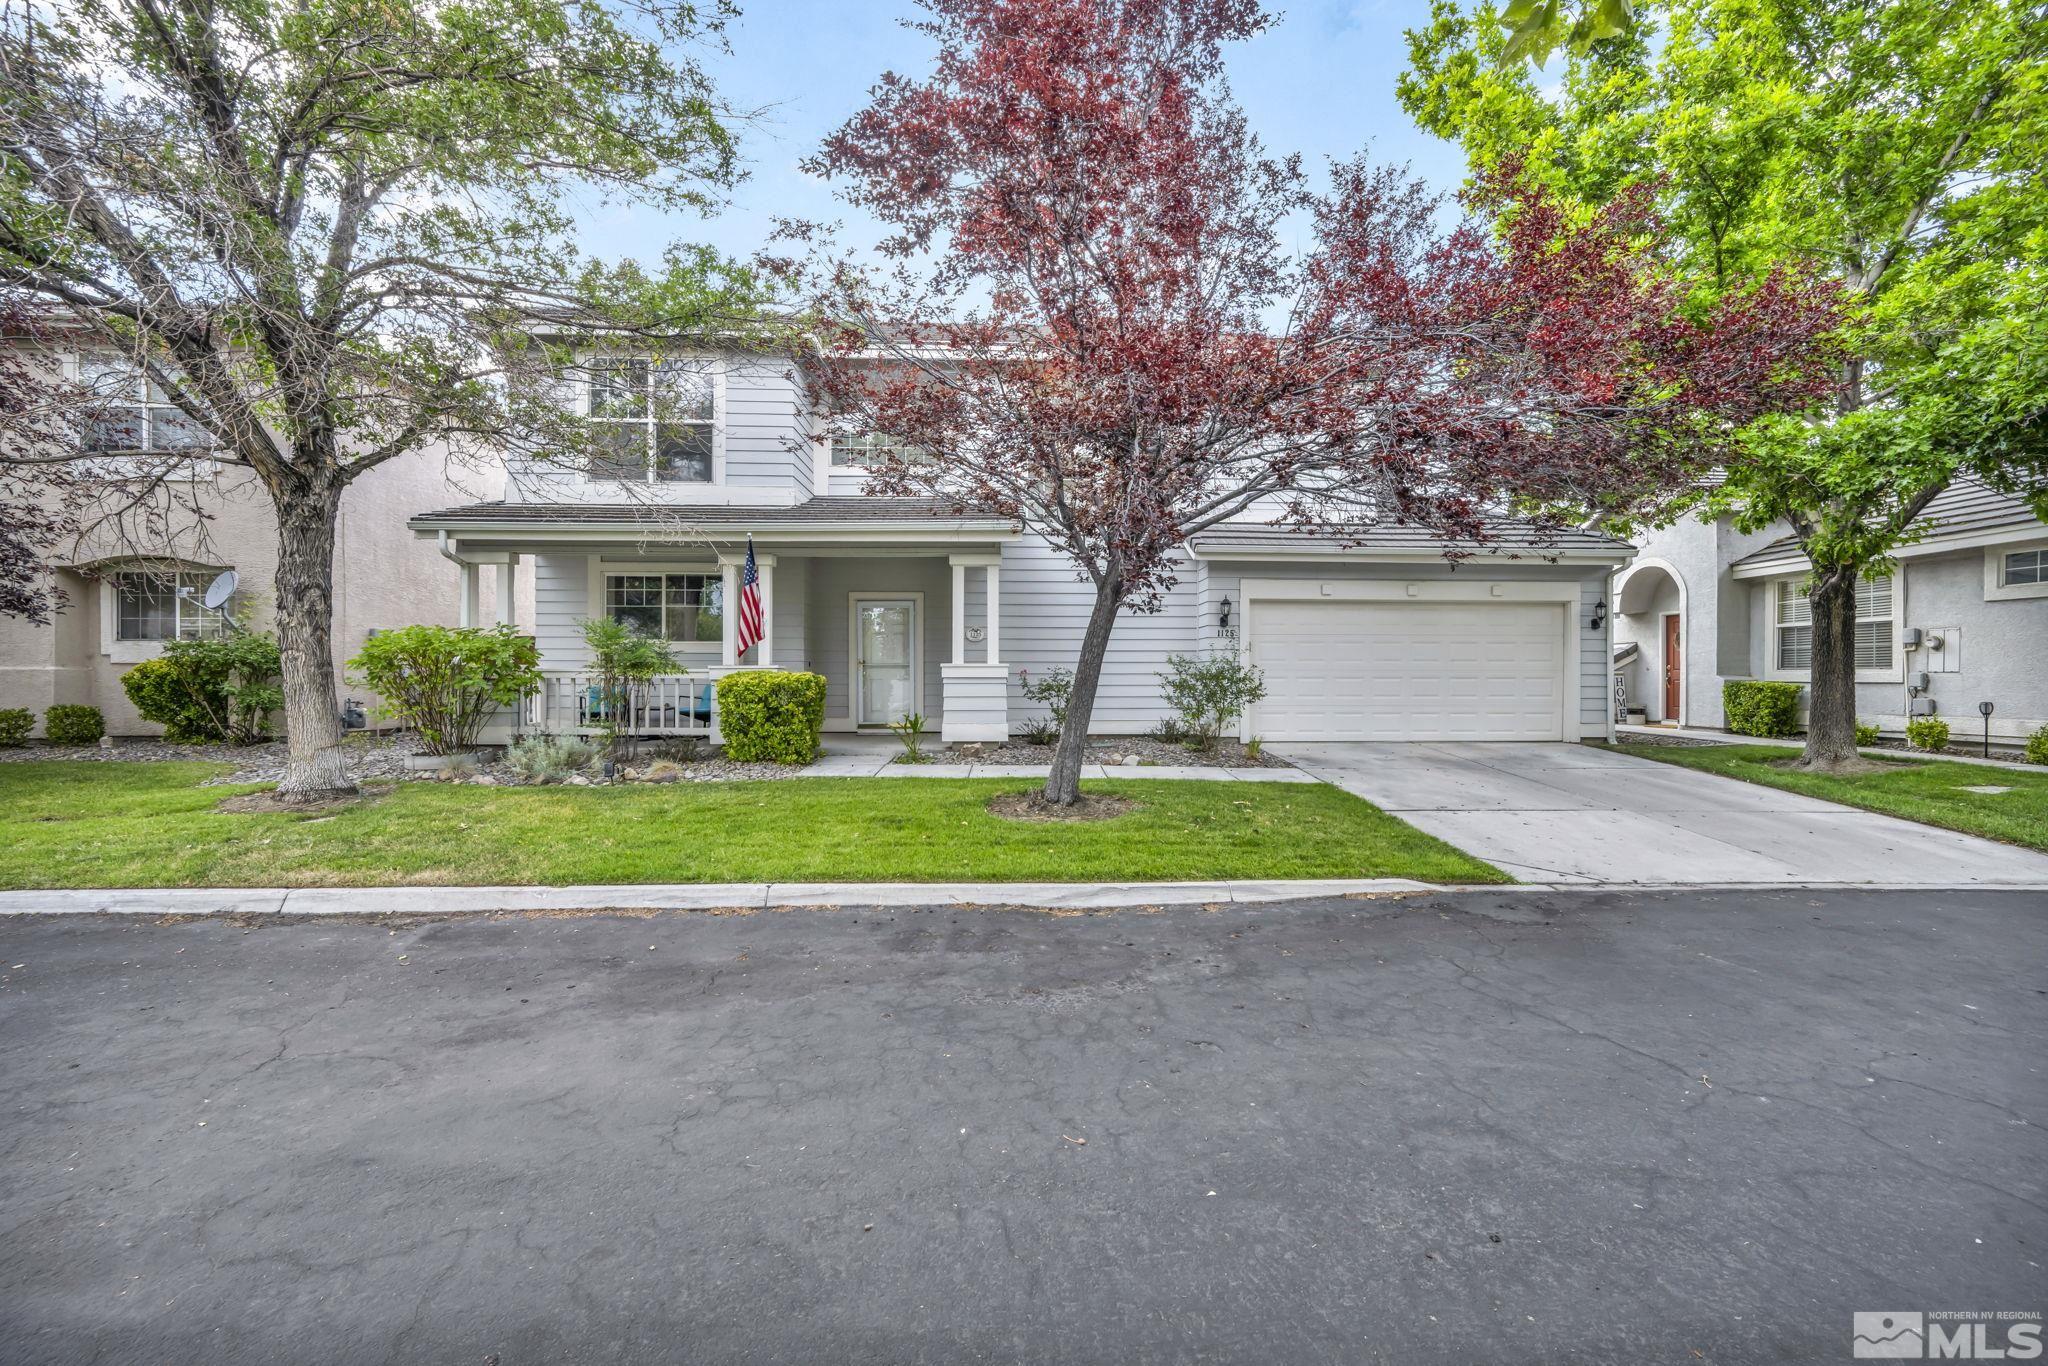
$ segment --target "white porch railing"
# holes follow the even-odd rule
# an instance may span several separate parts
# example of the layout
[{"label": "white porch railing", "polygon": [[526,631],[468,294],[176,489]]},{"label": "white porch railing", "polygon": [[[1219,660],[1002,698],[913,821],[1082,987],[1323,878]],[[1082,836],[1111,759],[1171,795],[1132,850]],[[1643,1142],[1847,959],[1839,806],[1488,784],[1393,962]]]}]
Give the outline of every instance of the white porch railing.
[{"label": "white porch railing", "polygon": [[[708,736],[712,730],[714,703],[713,677],[707,672],[662,675],[631,688],[619,709],[618,733],[629,736]],[[544,672],[541,689],[526,700],[526,729],[554,734],[589,734],[601,731],[606,723],[604,695],[597,674],[579,672]]]}]

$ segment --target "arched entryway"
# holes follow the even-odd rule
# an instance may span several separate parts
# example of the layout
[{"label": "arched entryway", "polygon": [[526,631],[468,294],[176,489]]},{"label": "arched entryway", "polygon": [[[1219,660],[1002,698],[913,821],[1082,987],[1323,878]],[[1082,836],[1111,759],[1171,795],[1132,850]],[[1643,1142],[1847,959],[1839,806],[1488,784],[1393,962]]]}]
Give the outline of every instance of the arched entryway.
[{"label": "arched entryway", "polygon": [[1685,657],[1691,628],[1683,576],[1668,561],[1648,556],[1635,561],[1617,578],[1614,594],[1616,616],[1615,643],[1618,649],[1632,643],[1636,648],[1635,658],[1624,674],[1631,709],[1640,708],[1650,721],[1685,725],[1690,703]]}]

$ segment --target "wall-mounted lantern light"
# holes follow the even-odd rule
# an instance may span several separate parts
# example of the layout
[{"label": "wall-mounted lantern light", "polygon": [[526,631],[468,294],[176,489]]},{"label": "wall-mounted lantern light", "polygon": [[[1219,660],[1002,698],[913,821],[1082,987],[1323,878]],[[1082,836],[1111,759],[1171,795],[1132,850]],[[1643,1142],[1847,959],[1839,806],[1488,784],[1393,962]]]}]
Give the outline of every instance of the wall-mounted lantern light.
[{"label": "wall-mounted lantern light", "polygon": [[1219,629],[1226,632],[1230,629],[1232,613],[1232,603],[1230,598],[1226,595],[1221,602],[1219,613]]},{"label": "wall-mounted lantern light", "polygon": [[1603,628],[1607,619],[1607,605],[1603,598],[1597,601],[1593,609],[1590,624],[1591,629],[1597,631]]}]

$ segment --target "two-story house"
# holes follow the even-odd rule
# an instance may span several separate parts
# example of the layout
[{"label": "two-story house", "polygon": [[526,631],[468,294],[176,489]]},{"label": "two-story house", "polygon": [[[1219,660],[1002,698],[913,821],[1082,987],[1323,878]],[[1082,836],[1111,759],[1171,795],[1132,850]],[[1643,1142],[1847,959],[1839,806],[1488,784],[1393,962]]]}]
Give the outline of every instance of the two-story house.
[{"label": "two-story house", "polygon": [[[801,370],[782,360],[733,353],[655,372],[629,356],[595,362],[565,398],[608,429],[603,458],[581,471],[514,463],[503,498],[417,512],[411,529],[462,566],[461,618],[481,622],[485,586],[538,641],[549,682],[520,724],[560,732],[590,727],[592,694],[581,622],[608,615],[670,640],[685,669],[648,691],[630,728],[642,733],[713,734],[711,681],[740,666],[812,670],[828,680],[827,730],[879,729],[915,711],[951,740],[1000,740],[1029,714],[1018,676],[1074,664],[1091,594],[1067,559],[1013,522],[865,492],[875,439],[821,442],[817,400]],[[1100,733],[1139,733],[1164,717],[1158,681],[1169,654],[1235,647],[1264,671],[1268,694],[1243,720],[1243,734],[1273,740],[1574,740],[1611,734],[1608,580],[1634,552],[1625,542],[1581,532],[1541,546],[1507,526],[1491,549],[1453,567],[1435,539],[1395,526],[1357,537],[1320,536],[1249,523],[1211,529],[1189,543],[1161,612],[1127,614],[1115,629],[1093,719]],[[740,656],[730,609],[751,536],[766,619],[765,640]]]},{"label": "two-story house", "polygon": [[[220,634],[230,614],[261,630],[268,622],[277,548],[276,522],[268,496],[251,471],[206,458],[204,434],[120,358],[81,351],[37,356],[98,393],[104,401],[79,436],[87,452],[110,459],[175,460],[176,480],[158,496],[162,517],[124,519],[98,526],[48,568],[64,604],[49,626],[0,616],[0,707],[43,711],[55,703],[98,706],[112,736],[149,736],[162,728],[137,716],[121,685],[121,676],[135,664],[159,654],[168,640]],[[334,562],[334,662],[340,695],[346,697],[345,664],[372,631],[419,622],[455,622],[459,569],[405,528],[407,510],[502,491],[503,468],[453,465],[441,450],[426,450],[382,465],[351,485],[342,499]],[[203,590],[231,568],[240,586],[222,612],[206,609]]]},{"label": "two-story house", "polygon": [[[1855,643],[1858,716],[1896,734],[1911,715],[1939,715],[1950,722],[1960,740],[1984,734],[1980,703],[1991,703],[1990,736],[2012,742],[2048,722],[2048,530],[2023,501],[1965,478],[1935,498],[1888,570],[1859,584]],[[1730,679],[1809,680],[1811,629],[1804,586],[1811,565],[1783,526],[1745,534],[1723,519],[1687,520],[1642,537],[1639,556],[1616,578],[1618,674],[1628,707],[1653,722],[1717,728],[1725,724],[1721,685]]]}]

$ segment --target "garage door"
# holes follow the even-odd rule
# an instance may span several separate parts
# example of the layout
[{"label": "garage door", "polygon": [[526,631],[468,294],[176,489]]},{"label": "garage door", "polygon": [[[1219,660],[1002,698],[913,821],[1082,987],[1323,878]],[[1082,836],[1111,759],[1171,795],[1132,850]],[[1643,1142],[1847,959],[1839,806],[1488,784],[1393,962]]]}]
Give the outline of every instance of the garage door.
[{"label": "garage door", "polygon": [[1253,730],[1268,740],[1561,740],[1563,607],[1557,603],[1296,601],[1258,601],[1253,614],[1252,658],[1264,673],[1268,696],[1254,708]]}]

